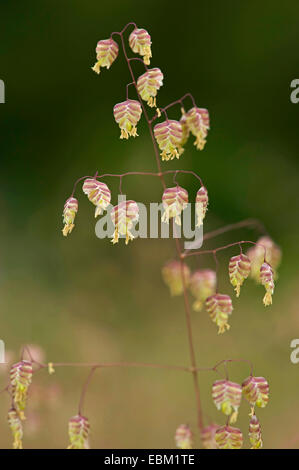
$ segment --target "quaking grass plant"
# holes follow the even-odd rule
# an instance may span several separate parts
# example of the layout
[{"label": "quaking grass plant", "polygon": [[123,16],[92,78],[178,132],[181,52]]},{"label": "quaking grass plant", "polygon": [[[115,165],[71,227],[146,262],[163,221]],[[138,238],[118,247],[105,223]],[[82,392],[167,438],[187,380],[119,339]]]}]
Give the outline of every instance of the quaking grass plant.
[{"label": "quaking grass plant", "polygon": [[[190,366],[168,365],[135,362],[78,364],[72,363],[43,363],[35,359],[28,347],[24,347],[20,360],[11,367],[9,384],[3,389],[10,394],[12,403],[7,419],[13,435],[13,448],[22,448],[23,427],[28,393],[33,375],[46,367],[51,375],[55,368],[82,365],[89,369],[88,377],[83,386],[77,414],[69,419],[68,428],[70,449],[89,448],[88,442],[90,426],[88,418],[83,415],[83,408],[86,392],[95,371],[103,367],[135,367],[172,369],[192,374],[194,387],[198,430],[203,448],[222,449],[240,449],[243,444],[243,433],[236,425],[242,395],[250,407],[248,430],[251,447],[257,449],[262,447],[261,425],[256,410],[267,405],[269,397],[269,386],[267,380],[254,374],[250,359],[223,359],[213,366],[198,367],[194,349],[194,336],[192,328],[192,308],[196,313],[204,308],[217,327],[219,335],[226,333],[230,329],[229,319],[233,311],[233,302],[229,295],[218,291],[218,252],[232,247],[239,250],[229,261],[228,276],[238,298],[245,279],[250,277],[265,287],[264,306],[271,306],[275,280],[281,256],[280,249],[267,234],[262,224],[252,218],[205,233],[203,240],[211,239],[226,232],[244,227],[255,226],[263,235],[256,241],[242,240],[208,250],[183,250],[179,239],[175,237],[175,257],[162,267],[162,276],[172,295],[183,296],[190,356]],[[104,180],[111,177],[119,178],[121,192],[122,179],[131,176],[151,176],[160,179],[163,191],[162,201],[164,210],[162,221],[168,223],[172,218],[175,226],[181,225],[181,216],[189,201],[188,191],[177,183],[176,178],[187,173],[195,177],[199,185],[195,201],[196,216],[198,228],[203,224],[207,212],[209,199],[208,191],[200,176],[191,170],[162,170],[161,162],[183,158],[184,146],[191,135],[195,139],[194,144],[199,151],[204,150],[210,125],[208,109],[198,107],[192,95],[188,93],[164,107],[157,107],[157,94],[163,83],[164,75],[158,67],[149,68],[152,56],[150,35],[145,29],[137,27],[136,23],[129,23],[119,32],[113,32],[109,38],[98,42],[96,49],[97,62],[92,69],[99,75],[104,67],[108,70],[121,52],[124,56],[131,79],[126,88],[126,99],[113,107],[114,118],[120,129],[120,138],[124,140],[138,136],[137,125],[142,116],[146,121],[153,146],[156,165],[156,172],[133,172],[87,176],[78,179],[71,195],[66,201],[63,212],[64,227],[62,235],[66,236],[73,231],[75,218],[78,211],[78,200],[74,197],[79,182],[83,182],[83,191],[95,207],[95,217],[101,216],[111,203],[111,192]],[[132,229],[139,219],[139,206],[134,200],[126,200],[113,207],[110,215],[114,228],[112,243],[116,245],[123,237],[127,245],[133,238]],[[219,412],[219,422],[204,423],[198,376],[200,372],[211,371],[224,372],[224,376],[213,383],[211,396]],[[240,384],[229,380],[227,363],[246,361],[249,367],[249,376]],[[192,449],[193,433],[187,424],[181,424],[175,432],[175,444],[179,449]],[[214,257],[216,269],[197,269],[193,273],[188,265],[189,257],[200,257],[206,254]],[[168,111],[177,106],[182,110],[180,120],[169,119]],[[132,68],[135,61],[143,62],[145,72],[137,77]],[[175,186],[168,188],[167,177],[173,173]],[[131,29],[128,40],[129,47],[137,56],[129,57],[126,36]],[[134,99],[128,97],[130,89],[134,89]],[[247,252],[243,252],[244,245],[252,245]],[[189,293],[195,298],[190,306]]]}]

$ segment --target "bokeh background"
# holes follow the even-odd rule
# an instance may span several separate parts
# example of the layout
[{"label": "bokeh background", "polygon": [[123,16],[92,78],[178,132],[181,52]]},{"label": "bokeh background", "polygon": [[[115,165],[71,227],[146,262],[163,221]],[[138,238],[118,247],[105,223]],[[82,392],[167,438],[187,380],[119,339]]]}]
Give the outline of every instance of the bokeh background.
[{"label": "bokeh background", "polygon": [[[119,130],[112,116],[113,105],[125,99],[125,84],[131,81],[122,56],[98,77],[90,68],[95,62],[95,44],[132,21],[149,30],[152,37],[153,65],[161,68],[166,78],[157,99],[161,107],[191,90],[199,105],[210,109],[211,129],[205,151],[197,152],[190,141],[181,160],[163,164],[163,169],[192,169],[200,174],[209,190],[210,208],[205,227],[206,231],[250,217],[261,219],[273,238],[283,249],[283,259],[272,308],[262,306],[263,288],[247,281],[239,299],[235,299],[230,332],[219,337],[206,312],[192,314],[196,353],[199,366],[208,367],[225,358],[248,358],[253,362],[255,373],[267,377],[271,388],[271,399],[266,409],[260,411],[265,447],[299,447],[298,366],[290,363],[290,341],[299,336],[298,265],[298,106],[290,102],[290,81],[298,77],[298,1],[250,1],[175,2],[154,0],[150,2],[78,0],[15,1],[1,3],[1,76],[6,86],[6,103],[0,107],[1,176],[0,195],[1,224],[0,307],[0,333],[10,357],[16,359],[23,344],[34,344],[42,348],[45,359],[56,362],[119,361],[138,361],[189,365],[189,356],[182,298],[171,298],[161,279],[161,266],[175,254],[173,240],[136,240],[127,247],[96,238],[93,207],[78,187],[79,211],[74,232],[67,240],[62,237],[62,209],[76,178],[97,172],[155,171],[155,159],[145,124],[139,126],[139,138],[124,142],[119,140]],[[100,448],[172,448],[175,428],[186,421],[196,431],[195,405],[192,377],[182,372],[141,369],[104,369],[97,372],[89,388],[84,411],[92,425],[91,447]],[[81,387],[88,373],[85,368],[59,368],[53,377],[42,371],[34,377],[24,441],[26,447],[64,448],[67,444],[67,423],[70,416],[76,414]],[[154,178],[129,177],[124,182],[124,190],[130,198],[145,202],[161,200],[161,186]],[[205,418],[225,422],[212,403],[210,388],[215,375],[207,372],[199,376]],[[0,448],[11,447],[11,437],[5,420],[10,398],[4,392],[0,398]],[[257,240],[258,232],[252,229],[233,232],[207,243],[207,248],[247,238]],[[232,249],[220,255],[221,291],[234,294],[227,277],[227,262],[236,251]],[[230,365],[230,379],[241,382],[249,373],[247,364]],[[238,423],[246,436],[248,424],[248,407],[243,403]],[[182,175],[179,182],[193,194],[197,189],[194,179]],[[7,384],[7,371],[1,366],[1,388]],[[116,199],[118,181],[107,180]],[[202,258],[202,266],[213,266],[213,260],[209,256]],[[141,63],[135,63],[134,69],[137,76],[143,72]],[[179,118],[179,107],[168,113],[174,119]]]}]

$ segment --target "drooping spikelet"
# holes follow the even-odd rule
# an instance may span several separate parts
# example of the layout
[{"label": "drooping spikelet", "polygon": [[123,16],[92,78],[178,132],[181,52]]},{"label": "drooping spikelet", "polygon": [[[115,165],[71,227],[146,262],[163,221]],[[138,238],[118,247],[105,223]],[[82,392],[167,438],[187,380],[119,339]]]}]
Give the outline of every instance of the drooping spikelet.
[{"label": "drooping spikelet", "polygon": [[199,108],[195,106],[189,110],[186,114],[188,126],[191,132],[196,138],[194,144],[198,150],[203,150],[206,143],[206,139],[210,125],[209,115],[208,110],[203,108]]},{"label": "drooping spikelet", "polygon": [[279,247],[274,242],[271,238],[267,236],[263,236],[257,240],[256,244],[247,251],[247,255],[251,262],[251,276],[256,282],[260,283],[260,269],[265,259],[271,266],[274,273],[274,279],[278,278],[277,272],[281,259],[281,251]]},{"label": "drooping spikelet", "polygon": [[184,285],[182,277],[182,269],[184,275],[185,285],[188,286],[190,281],[190,271],[188,266],[184,263],[181,268],[181,262],[174,260],[172,260],[165,265],[162,269],[162,276],[165,283],[169,288],[172,296],[180,295],[183,293]]},{"label": "drooping spikelet", "polygon": [[159,146],[161,153],[162,161],[166,161],[174,159],[175,157],[178,158],[180,157],[180,148],[183,134],[181,122],[174,120],[168,120],[158,124],[154,128],[154,134]]},{"label": "drooping spikelet", "polygon": [[208,269],[204,270],[197,270],[192,274],[190,282],[190,290],[192,294],[196,299],[192,306],[195,311],[200,311],[202,308],[204,303],[207,298],[215,293],[216,287],[216,272]]},{"label": "drooping spikelet", "polygon": [[266,292],[264,298],[263,297],[263,302],[265,306],[268,306],[272,304],[272,297],[274,290],[274,276],[272,268],[268,263],[264,262],[261,267],[260,270],[260,279],[261,283],[265,288]]},{"label": "drooping spikelet", "polygon": [[269,398],[269,385],[267,381],[264,377],[257,377],[249,376],[242,384],[242,390],[245,397],[248,401],[252,407],[251,414],[252,416],[254,413],[254,407],[257,406],[263,408],[267,405]]},{"label": "drooping spikelet", "polygon": [[139,211],[138,204],[132,200],[122,201],[119,205],[113,207],[111,214],[111,218],[115,228],[112,241],[113,244],[118,243],[119,235],[125,236],[125,243],[128,244],[129,240],[133,240],[134,238],[133,234],[131,233],[134,223],[138,221],[139,215]]},{"label": "drooping spikelet", "polygon": [[215,439],[215,434],[217,430],[218,430],[220,426],[214,423],[211,423],[211,424],[203,428],[201,432],[201,441],[204,449],[217,449],[217,445]]},{"label": "drooping spikelet", "polygon": [[66,236],[70,233],[71,233],[74,227],[74,222],[76,214],[78,211],[78,202],[76,198],[72,197],[70,197],[65,203],[63,213],[63,219],[64,227],[62,231],[63,235]]},{"label": "drooping spikelet", "polygon": [[196,198],[196,202],[195,200],[196,206],[195,206],[197,218],[197,225],[199,228],[202,224],[206,214],[209,200],[208,197],[208,193],[207,189],[203,186],[197,191]]},{"label": "drooping spikelet", "polygon": [[192,449],[193,447],[193,435],[191,430],[189,426],[184,424],[182,424],[176,429],[175,436],[175,441],[177,448],[182,449]]},{"label": "drooping spikelet", "polygon": [[13,437],[13,448],[16,449],[21,449],[24,447],[22,446],[23,430],[22,423],[18,413],[14,408],[11,408],[8,413],[8,421]]},{"label": "drooping spikelet", "polygon": [[77,415],[69,419],[68,427],[68,431],[70,443],[67,449],[84,449],[88,448],[88,439],[90,427],[88,419],[85,416]]},{"label": "drooping spikelet", "polygon": [[249,437],[251,445],[251,449],[259,449],[263,447],[262,437],[261,432],[261,428],[260,423],[256,415],[255,414],[251,417],[249,425]]},{"label": "drooping spikelet", "polygon": [[105,40],[101,40],[97,43],[96,50],[97,61],[91,69],[99,75],[101,67],[106,67],[108,70],[117,57],[119,49],[118,44],[111,38]]},{"label": "drooping spikelet", "polygon": [[152,57],[151,48],[151,38],[148,32],[144,29],[139,28],[135,28],[132,32],[129,37],[129,44],[133,52],[141,55],[145,64],[148,65],[150,64],[150,58]]},{"label": "drooping spikelet", "polygon": [[158,91],[163,84],[163,74],[159,68],[152,68],[154,69],[149,69],[142,75],[138,78],[137,83],[137,89],[139,94],[143,100],[147,102],[150,107],[156,107],[156,96]]},{"label": "drooping spikelet", "polygon": [[228,380],[218,380],[213,383],[212,390],[212,397],[217,409],[222,411],[226,416],[230,416],[230,424],[236,422],[238,414],[238,410],[241,403],[242,393],[242,387],[237,383],[232,382]]},{"label": "drooping spikelet", "polygon": [[216,431],[215,436],[215,440],[217,445],[219,449],[239,449],[242,447],[243,443],[243,436],[241,431],[237,428],[226,425],[221,427]]},{"label": "drooping spikelet", "polygon": [[16,363],[11,366],[10,375],[10,379],[11,391],[14,407],[19,415],[20,419],[25,419],[24,412],[26,406],[28,391],[30,385],[32,380],[32,362],[25,360],[23,360],[17,363]]},{"label": "drooping spikelet", "polygon": [[179,186],[170,188],[166,188],[163,193],[162,200],[163,204],[164,212],[162,216],[162,222],[169,223],[169,218],[174,218],[176,223],[181,226],[181,214],[183,210],[187,207],[188,201],[188,192],[183,188]]},{"label": "drooping spikelet", "polygon": [[232,312],[233,308],[231,299],[228,295],[222,294],[214,294],[206,299],[205,303],[207,312],[209,313],[212,320],[219,328],[218,333],[219,334],[223,333],[231,327],[228,323],[228,317]]},{"label": "drooping spikelet", "polygon": [[248,277],[250,273],[251,263],[249,257],[242,253],[239,255],[235,256],[230,259],[229,266],[229,276],[231,284],[235,288],[236,296],[239,297],[240,293],[240,289],[244,281]]},{"label": "drooping spikelet", "polygon": [[98,181],[94,178],[87,178],[84,183],[82,188],[84,193],[88,196],[88,199],[96,206],[95,213],[95,218],[102,213],[102,211],[106,210],[110,203],[111,199],[111,193],[108,187],[105,183]]},{"label": "drooping spikelet", "polygon": [[142,109],[139,101],[127,99],[126,101],[116,104],[113,109],[114,117],[116,122],[118,123],[121,130],[121,139],[128,139],[130,135],[134,137],[138,136],[137,131],[137,125],[140,119],[142,113]]}]

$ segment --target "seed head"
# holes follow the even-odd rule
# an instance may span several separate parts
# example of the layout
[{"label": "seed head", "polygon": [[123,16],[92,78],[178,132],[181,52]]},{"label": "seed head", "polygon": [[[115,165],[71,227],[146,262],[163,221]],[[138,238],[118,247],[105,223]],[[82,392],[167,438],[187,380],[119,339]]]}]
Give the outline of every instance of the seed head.
[{"label": "seed head", "polygon": [[143,58],[145,64],[148,65],[150,64],[150,58],[152,57],[151,48],[151,38],[148,32],[144,29],[139,28],[135,28],[132,32],[129,37],[129,44],[133,52],[140,54]]},{"label": "seed head", "polygon": [[74,222],[76,214],[78,211],[78,202],[76,198],[72,197],[70,197],[65,203],[63,213],[63,219],[64,227],[62,231],[63,235],[66,236],[70,233],[71,233],[74,227]]},{"label": "seed head", "polygon": [[210,123],[208,110],[203,108],[199,108],[195,106],[188,111],[186,115],[188,126],[191,132],[196,138],[194,144],[198,150],[203,150],[206,143],[206,139],[208,132],[210,128]]},{"label": "seed head", "polygon": [[228,317],[232,312],[233,308],[231,299],[228,295],[220,294],[214,294],[206,299],[205,303],[207,312],[209,313],[212,320],[217,325],[219,329],[217,334],[222,334],[231,327],[228,323]]},{"label": "seed head", "polygon": [[11,366],[10,375],[10,380],[11,390],[14,407],[19,414],[20,419],[25,419],[24,412],[26,406],[28,391],[30,385],[32,380],[32,366],[31,361],[23,360],[17,363],[16,363]]},{"label": "seed head", "polygon": [[142,75],[138,78],[137,83],[137,89],[139,94],[143,100],[147,102],[150,107],[156,107],[156,96],[158,91],[163,84],[163,74],[159,68],[152,68],[154,69],[149,69]]},{"label": "seed head", "polygon": [[121,130],[121,139],[128,139],[130,135],[134,137],[138,136],[137,131],[137,124],[139,121],[142,113],[142,109],[140,103],[135,100],[129,100],[116,104],[113,109],[114,117],[116,122],[118,123]]},{"label": "seed head", "polygon": [[215,439],[215,434],[217,430],[218,430],[220,426],[214,423],[211,424],[203,428],[201,432],[201,438],[202,444],[205,449],[217,449],[217,445]]},{"label": "seed head", "polygon": [[240,289],[245,279],[249,276],[251,267],[251,263],[249,257],[242,253],[239,255],[231,258],[229,264],[229,276],[231,284],[235,288],[236,296],[239,297],[240,293]]},{"label": "seed head", "polygon": [[80,415],[76,415],[69,420],[68,427],[68,431],[70,443],[67,449],[84,449],[88,448],[88,438],[90,429],[89,420],[85,417]]},{"label": "seed head", "polygon": [[175,441],[177,448],[182,449],[192,449],[193,447],[193,435],[188,425],[182,424],[176,430],[175,437]]},{"label": "seed head", "polygon": [[102,213],[102,211],[106,210],[111,200],[111,193],[108,187],[105,183],[98,181],[94,178],[87,178],[84,182],[82,189],[85,194],[87,195],[89,200],[96,206],[95,213],[95,218]]},{"label": "seed head", "polygon": [[263,299],[264,306],[268,306],[272,304],[272,295],[274,291],[274,276],[272,268],[268,263],[264,262],[261,267],[260,270],[260,280],[261,284],[265,287],[266,293]]},{"label": "seed head", "polygon": [[97,62],[95,64],[91,69],[99,75],[101,67],[106,67],[108,70],[117,57],[119,49],[118,44],[111,38],[108,39],[99,41],[97,44],[96,49]]},{"label": "seed head", "polygon": [[277,273],[277,269],[280,263],[282,254],[280,248],[274,242],[271,238],[267,236],[263,236],[257,240],[257,244],[252,247],[247,251],[247,255],[251,262],[251,276],[256,282],[260,283],[260,270],[262,263],[263,265],[264,260],[271,265],[274,273],[274,280],[278,277]]},{"label": "seed head", "polygon": [[8,413],[8,421],[13,437],[13,448],[16,449],[23,449],[22,444],[23,432],[22,423],[18,413],[15,408],[11,408]]},{"label": "seed head", "polygon": [[190,284],[190,290],[192,294],[196,300],[193,304],[193,309],[196,311],[201,311],[203,304],[207,298],[215,293],[216,287],[216,273],[211,270],[207,269],[205,270],[198,270],[193,273],[191,277]]},{"label": "seed head", "polygon": [[197,218],[197,224],[195,224],[199,227],[201,226],[205,217],[207,211],[209,199],[208,198],[208,193],[207,189],[203,186],[197,191],[196,198],[196,206],[195,206]]},{"label": "seed head", "polygon": [[133,229],[134,222],[138,221],[139,215],[139,210],[138,206],[136,202],[132,200],[123,201],[118,205],[113,207],[111,214],[111,218],[115,228],[112,241],[113,244],[118,243],[119,235],[126,236],[125,243],[128,244],[129,240],[133,240],[135,238],[131,232],[132,227]]},{"label": "seed head", "polygon": [[168,120],[158,124],[154,128],[154,134],[159,146],[161,153],[162,161],[172,160],[181,156],[179,151],[182,138],[182,126],[180,122],[175,120]]},{"label": "seed head", "polygon": [[251,417],[249,425],[249,436],[250,442],[252,446],[251,449],[258,449],[263,447],[263,445],[261,433],[261,428],[260,423],[256,415],[255,414]]},{"label": "seed head", "polygon": [[243,436],[241,431],[237,428],[235,428],[227,425],[219,428],[218,429],[215,434],[215,440],[217,445],[219,449],[239,449],[242,447],[243,443]]},{"label": "seed head", "polygon": [[164,190],[163,194],[162,199],[164,210],[162,217],[162,222],[169,223],[169,218],[174,218],[176,223],[181,226],[181,214],[183,210],[187,207],[188,201],[188,192],[183,188],[179,186],[175,186],[177,187],[168,188]]},{"label": "seed head", "polygon": [[183,293],[184,285],[182,277],[182,269],[183,269],[184,277],[186,286],[188,286],[190,281],[190,272],[189,268],[186,264],[182,264],[183,268],[181,267],[181,262],[174,260],[172,260],[165,265],[162,269],[162,276],[165,283],[169,288],[172,296],[180,295]]},{"label": "seed head", "polygon": [[249,376],[242,384],[242,390],[245,397],[248,401],[252,407],[251,415],[253,415],[253,411],[255,406],[263,408],[267,405],[269,398],[269,385],[264,377],[257,377]]},{"label": "seed head", "polygon": [[226,416],[230,416],[230,424],[236,422],[238,414],[238,410],[241,403],[242,393],[242,387],[237,383],[232,382],[227,380],[218,380],[213,383],[212,389],[212,397],[217,409],[222,411]]}]

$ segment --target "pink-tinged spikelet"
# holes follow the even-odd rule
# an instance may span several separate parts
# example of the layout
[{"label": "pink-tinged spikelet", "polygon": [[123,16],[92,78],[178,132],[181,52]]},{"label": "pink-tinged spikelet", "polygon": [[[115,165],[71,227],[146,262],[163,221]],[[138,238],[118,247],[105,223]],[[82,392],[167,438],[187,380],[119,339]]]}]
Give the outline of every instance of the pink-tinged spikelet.
[{"label": "pink-tinged spikelet", "polygon": [[162,216],[162,222],[169,223],[169,218],[174,218],[176,223],[181,226],[181,214],[183,210],[187,207],[188,201],[188,192],[183,188],[179,186],[170,188],[166,188],[163,193],[162,200],[163,204],[164,212]]},{"label": "pink-tinged spikelet", "polygon": [[269,385],[267,381],[264,377],[257,377],[249,376],[242,384],[242,390],[245,397],[248,401],[252,407],[251,414],[252,416],[254,413],[254,407],[257,406],[263,408],[266,406],[269,400]]},{"label": "pink-tinged spikelet", "polygon": [[63,219],[64,227],[62,231],[63,235],[66,236],[70,233],[71,233],[74,227],[74,222],[76,214],[78,211],[78,202],[76,198],[72,197],[70,197],[65,203],[63,213]]},{"label": "pink-tinged spikelet", "polygon": [[111,38],[99,41],[97,44],[96,49],[97,62],[92,68],[98,75],[101,67],[106,67],[108,70],[117,57],[119,49],[118,44]]},{"label": "pink-tinged spikelet", "polygon": [[202,308],[204,303],[207,298],[215,293],[216,287],[216,272],[208,269],[204,270],[197,270],[192,274],[190,282],[190,290],[192,294],[196,300],[193,304],[193,309],[196,311],[200,311]]},{"label": "pink-tinged spikelet", "polygon": [[192,449],[193,447],[193,435],[191,430],[189,426],[184,424],[182,424],[176,429],[175,436],[175,441],[177,448],[182,449]]},{"label": "pink-tinged spikelet", "polygon": [[118,123],[121,130],[121,139],[128,139],[130,135],[134,137],[138,136],[137,131],[137,125],[140,119],[142,113],[142,109],[140,104],[138,101],[129,99],[125,101],[117,104],[113,107],[113,112],[115,120]]},{"label": "pink-tinged spikelet", "polygon": [[17,363],[16,363],[11,366],[10,375],[10,380],[11,392],[14,406],[19,415],[20,419],[25,419],[24,412],[26,405],[28,393],[28,390],[32,380],[32,363],[29,361],[23,360]]},{"label": "pink-tinged spikelet", "polygon": [[249,438],[251,445],[251,449],[259,449],[263,447],[262,437],[261,432],[261,428],[260,423],[256,415],[255,414],[251,417],[249,425]]},{"label": "pink-tinged spikelet", "polygon": [[152,68],[154,69],[149,69],[142,75],[138,78],[137,83],[137,89],[139,94],[143,100],[147,102],[150,107],[156,107],[156,96],[158,91],[163,84],[163,78],[164,78],[163,74],[159,68]]},{"label": "pink-tinged spikelet", "polygon": [[215,434],[217,430],[218,430],[220,426],[214,423],[211,423],[211,424],[203,428],[201,432],[201,440],[203,448],[208,449],[217,449],[217,445],[215,439]]},{"label": "pink-tinged spikelet", "polygon": [[131,200],[123,201],[118,205],[113,208],[111,214],[111,218],[115,228],[112,241],[113,244],[118,243],[119,235],[126,236],[125,243],[128,244],[129,240],[133,240],[134,236],[132,235],[131,231],[135,222],[137,222],[139,217],[139,210],[138,206],[136,202]]},{"label": "pink-tinged spikelet", "polygon": [[162,276],[165,283],[169,288],[172,296],[182,295],[184,288],[184,284],[182,276],[182,269],[184,275],[185,285],[188,286],[190,281],[190,272],[189,267],[185,264],[181,265],[180,261],[172,260],[165,265],[162,269]]},{"label": "pink-tinged spikelet", "polygon": [[264,260],[271,265],[274,275],[274,279],[278,278],[277,273],[277,269],[280,263],[282,254],[280,248],[274,242],[271,238],[267,236],[263,236],[257,240],[256,244],[247,251],[247,255],[251,261],[251,276],[256,282],[260,283],[260,270],[262,263],[263,265]]},{"label": "pink-tinged spikelet", "polygon": [[237,428],[226,425],[221,427],[216,431],[215,435],[215,439],[218,449],[241,449],[243,444],[243,436],[241,431]]},{"label": "pink-tinged spikelet", "polygon": [[148,32],[144,29],[140,28],[135,28],[132,32],[129,37],[129,44],[133,52],[141,55],[145,64],[148,65],[150,64],[150,58],[152,57],[151,48],[151,37]]},{"label": "pink-tinged spikelet", "polygon": [[242,387],[237,383],[232,382],[228,380],[218,380],[213,383],[212,390],[212,397],[217,409],[222,411],[225,415],[230,416],[230,423],[236,422],[238,414],[238,410],[241,403],[242,393]]},{"label": "pink-tinged spikelet", "polygon": [[105,210],[106,210],[110,203],[111,199],[111,193],[108,187],[105,183],[98,181],[93,178],[87,178],[84,182],[82,189],[85,194],[87,195],[89,200],[96,206],[95,213],[95,218],[99,215]]},{"label": "pink-tinged spikelet", "polygon": [[263,297],[263,302],[265,306],[268,306],[272,304],[272,297],[274,290],[274,276],[272,268],[268,263],[264,262],[261,267],[260,270],[260,280],[261,284],[265,287],[266,292],[264,298]]},{"label": "pink-tinged spikelet", "polygon": [[90,428],[89,421],[85,416],[77,415],[69,419],[68,427],[68,431],[70,443],[67,449],[84,449],[88,448],[88,439]]},{"label": "pink-tinged spikelet", "polygon": [[196,138],[194,144],[198,150],[203,150],[206,143],[206,139],[210,125],[209,113],[207,109],[195,107],[192,107],[186,114],[188,126],[191,132]]},{"label": "pink-tinged spikelet", "polygon": [[236,296],[239,297],[240,293],[240,289],[245,279],[247,279],[250,274],[251,264],[250,259],[245,254],[241,253],[240,255],[235,256],[230,259],[229,266],[229,276],[231,284],[235,288]]},{"label": "pink-tinged spikelet", "polygon": [[214,294],[206,299],[205,305],[208,313],[209,313],[212,320],[218,327],[218,335],[223,333],[231,327],[228,323],[228,317],[232,312],[233,308],[231,299],[228,295],[220,294]]},{"label": "pink-tinged spikelet", "polygon": [[196,202],[195,200],[196,206],[195,206],[197,218],[197,224],[195,224],[199,227],[201,226],[205,217],[207,211],[209,199],[208,198],[208,193],[207,189],[203,186],[197,191],[196,198]]},{"label": "pink-tinged spikelet", "polygon": [[20,419],[18,412],[13,408],[11,408],[8,413],[8,423],[12,433],[13,437],[13,448],[16,449],[23,449],[22,445],[23,431],[22,422]]},{"label": "pink-tinged spikelet", "polygon": [[179,151],[182,139],[182,126],[180,122],[175,120],[168,120],[158,124],[154,128],[154,134],[159,146],[161,153],[162,161],[166,161],[174,159],[175,157],[178,158],[180,157],[180,151]]}]

